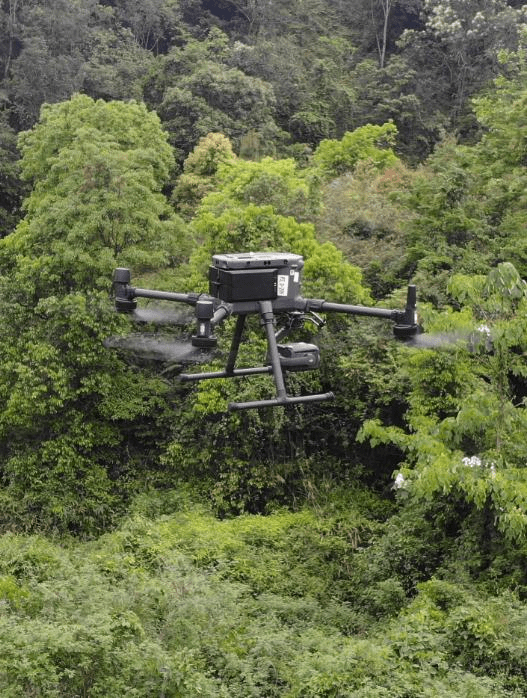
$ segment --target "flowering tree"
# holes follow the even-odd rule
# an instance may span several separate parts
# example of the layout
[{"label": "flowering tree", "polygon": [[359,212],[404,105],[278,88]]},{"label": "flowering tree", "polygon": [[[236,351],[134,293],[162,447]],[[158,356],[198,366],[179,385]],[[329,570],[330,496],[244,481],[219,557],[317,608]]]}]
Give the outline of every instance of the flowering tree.
[{"label": "flowering tree", "polygon": [[458,111],[464,103],[468,94],[484,84],[496,71],[498,51],[504,48],[515,48],[518,43],[520,28],[526,17],[524,6],[513,8],[504,0],[486,0],[482,3],[478,0],[425,0],[424,5],[426,16],[426,30],[442,43],[447,52],[450,70],[457,86],[457,105]]},{"label": "flowering tree", "polygon": [[365,424],[360,439],[369,438],[372,443],[396,443],[406,455],[406,460],[395,480],[396,487],[425,500],[456,493],[479,509],[487,509],[504,535],[512,539],[521,539],[527,535],[527,452],[523,435],[527,426],[527,412],[525,407],[527,371],[523,357],[527,347],[527,286],[511,264],[503,263],[484,277],[454,276],[450,288],[451,295],[466,306],[459,313],[445,312],[430,319],[426,330],[441,337],[448,327],[458,339],[471,334],[472,344],[461,341],[448,349],[413,352],[407,363],[411,381],[410,408],[406,416],[409,432],[394,426],[386,428],[374,421]]}]

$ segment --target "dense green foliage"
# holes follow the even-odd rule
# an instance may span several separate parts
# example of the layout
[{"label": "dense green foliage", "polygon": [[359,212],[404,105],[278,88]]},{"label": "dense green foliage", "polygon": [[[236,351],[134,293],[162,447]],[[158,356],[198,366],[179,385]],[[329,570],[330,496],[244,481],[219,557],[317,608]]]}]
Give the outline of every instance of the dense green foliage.
[{"label": "dense green foliage", "polygon": [[[389,544],[392,570],[408,578],[412,564],[409,547],[427,554],[424,530],[409,532],[409,521],[405,522],[406,539],[393,527],[377,543],[371,539],[380,526],[370,518],[378,504],[357,490],[341,509],[276,513],[267,517],[245,516],[223,522],[181,500],[169,504],[178,511],[154,520],[137,513],[117,530],[94,543],[60,546],[40,537],[4,536],[0,545],[0,596],[4,607],[0,628],[0,685],[4,696],[119,696],[126,695],[203,696],[372,697],[377,696],[520,697],[527,662],[525,608],[511,592],[494,593],[435,577],[415,584],[413,600],[405,602],[405,591],[396,576],[378,581],[367,577],[374,568],[388,572],[377,558]],[[157,508],[154,501],[141,500],[141,508]]]},{"label": "dense green foliage", "polygon": [[[0,346],[3,367],[0,391],[0,428],[2,443],[2,525],[8,528],[17,522],[22,528],[42,525],[48,528],[94,531],[105,520],[110,521],[121,497],[140,437],[135,435],[130,422],[139,415],[146,420],[158,420],[154,413],[163,409],[163,386],[158,378],[137,380],[136,373],[104,348],[102,341],[124,325],[109,306],[108,290],[113,269],[124,261],[138,268],[157,268],[179,259],[182,252],[181,226],[160,191],[173,159],[157,118],[140,105],[97,102],[81,95],[66,103],[47,107],[37,128],[21,136],[22,174],[33,186],[25,205],[26,214],[13,233],[0,241],[1,316],[10,320],[2,323]],[[147,448],[154,449],[152,435],[146,437]],[[122,493],[116,499],[115,487]]]},{"label": "dense green foliage", "polygon": [[78,91],[103,99],[143,99],[157,110],[168,129],[179,161],[210,131],[223,131],[237,146],[268,155],[290,143],[316,147],[322,139],[335,139],[368,123],[380,125],[392,119],[400,130],[399,148],[415,161],[427,155],[445,130],[458,129],[469,137],[475,126],[468,99],[501,71],[497,57],[500,50],[516,50],[525,14],[521,5],[503,0],[459,2],[455,0],[354,0],[348,4],[331,0],[295,0],[283,6],[246,0],[210,3],[203,0],[148,0],[147,4],[129,0],[81,0],[72,3],[61,0],[5,0],[0,6],[0,29],[3,39],[0,51],[0,101],[10,123],[1,129],[28,129],[38,120],[41,104],[63,101]]}]

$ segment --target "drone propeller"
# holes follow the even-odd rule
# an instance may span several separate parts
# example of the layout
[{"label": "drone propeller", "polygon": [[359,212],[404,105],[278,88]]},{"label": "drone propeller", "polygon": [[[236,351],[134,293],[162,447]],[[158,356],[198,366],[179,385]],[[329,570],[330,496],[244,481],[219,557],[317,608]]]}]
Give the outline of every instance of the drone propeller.
[{"label": "drone propeller", "polygon": [[140,323],[177,326],[185,327],[193,323],[194,319],[194,315],[182,309],[174,309],[170,310],[158,307],[147,307],[145,308],[137,308],[130,313],[130,318],[134,321]]},{"label": "drone propeller", "polygon": [[452,347],[460,344],[460,342],[467,341],[468,337],[468,333],[455,332],[449,332],[427,333],[425,332],[416,334],[408,339],[405,343],[408,346],[423,349],[436,349]]},{"label": "drone propeller", "polygon": [[473,352],[483,349],[488,352],[492,350],[492,339],[490,330],[486,325],[482,325],[474,330],[457,331],[430,333],[417,333],[411,337],[405,342],[407,346],[423,349],[436,349],[449,348],[459,346],[465,346],[469,351]]},{"label": "drone propeller", "polygon": [[104,346],[124,353],[127,357],[144,361],[148,361],[181,364],[181,366],[202,364],[210,361],[214,353],[209,350],[194,346],[190,340],[186,340],[171,338],[165,335],[153,334],[146,334],[141,332],[120,336],[110,337],[103,341]]}]

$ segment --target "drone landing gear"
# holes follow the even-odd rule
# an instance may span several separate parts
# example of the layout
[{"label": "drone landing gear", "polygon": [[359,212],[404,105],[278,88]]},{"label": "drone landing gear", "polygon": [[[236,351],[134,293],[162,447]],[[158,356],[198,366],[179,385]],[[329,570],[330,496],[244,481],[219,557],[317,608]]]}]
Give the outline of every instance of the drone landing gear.
[{"label": "drone landing gear", "polygon": [[274,315],[272,302],[268,300],[263,300],[258,302],[261,322],[265,330],[268,346],[268,355],[269,365],[257,367],[236,369],[235,364],[247,315],[239,313],[225,369],[222,371],[193,374],[180,374],[180,381],[194,381],[217,378],[227,378],[267,373],[273,375],[276,391],[276,397],[269,399],[244,402],[231,402],[228,406],[229,411],[241,410],[264,407],[284,406],[294,404],[323,401],[335,398],[332,392],[301,396],[291,396],[287,394],[284,376],[284,369],[293,371],[306,370],[318,367],[318,355],[314,354],[312,345],[302,345],[301,357],[296,358],[286,355],[291,353],[285,350],[288,348],[278,344],[274,330]]}]

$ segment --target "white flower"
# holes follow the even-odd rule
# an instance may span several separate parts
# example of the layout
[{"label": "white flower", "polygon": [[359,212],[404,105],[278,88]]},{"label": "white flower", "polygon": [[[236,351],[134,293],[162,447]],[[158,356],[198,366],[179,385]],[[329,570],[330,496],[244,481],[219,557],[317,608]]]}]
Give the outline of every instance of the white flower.
[{"label": "white flower", "polygon": [[482,463],[481,459],[477,456],[473,456],[469,457],[464,457],[462,460],[463,464],[468,467],[479,467],[483,464]]},{"label": "white flower", "polygon": [[394,487],[395,489],[399,489],[403,487],[406,483],[406,481],[402,473],[398,473],[395,479],[394,483]]},{"label": "white flower", "polygon": [[475,455],[469,457],[467,455],[461,459],[464,466],[473,468],[476,467],[487,468],[492,478],[496,477],[496,464],[492,461],[484,461],[479,457]]},{"label": "white flower", "polygon": [[483,324],[477,327],[477,331],[483,334],[490,335],[490,328],[485,324]]}]

